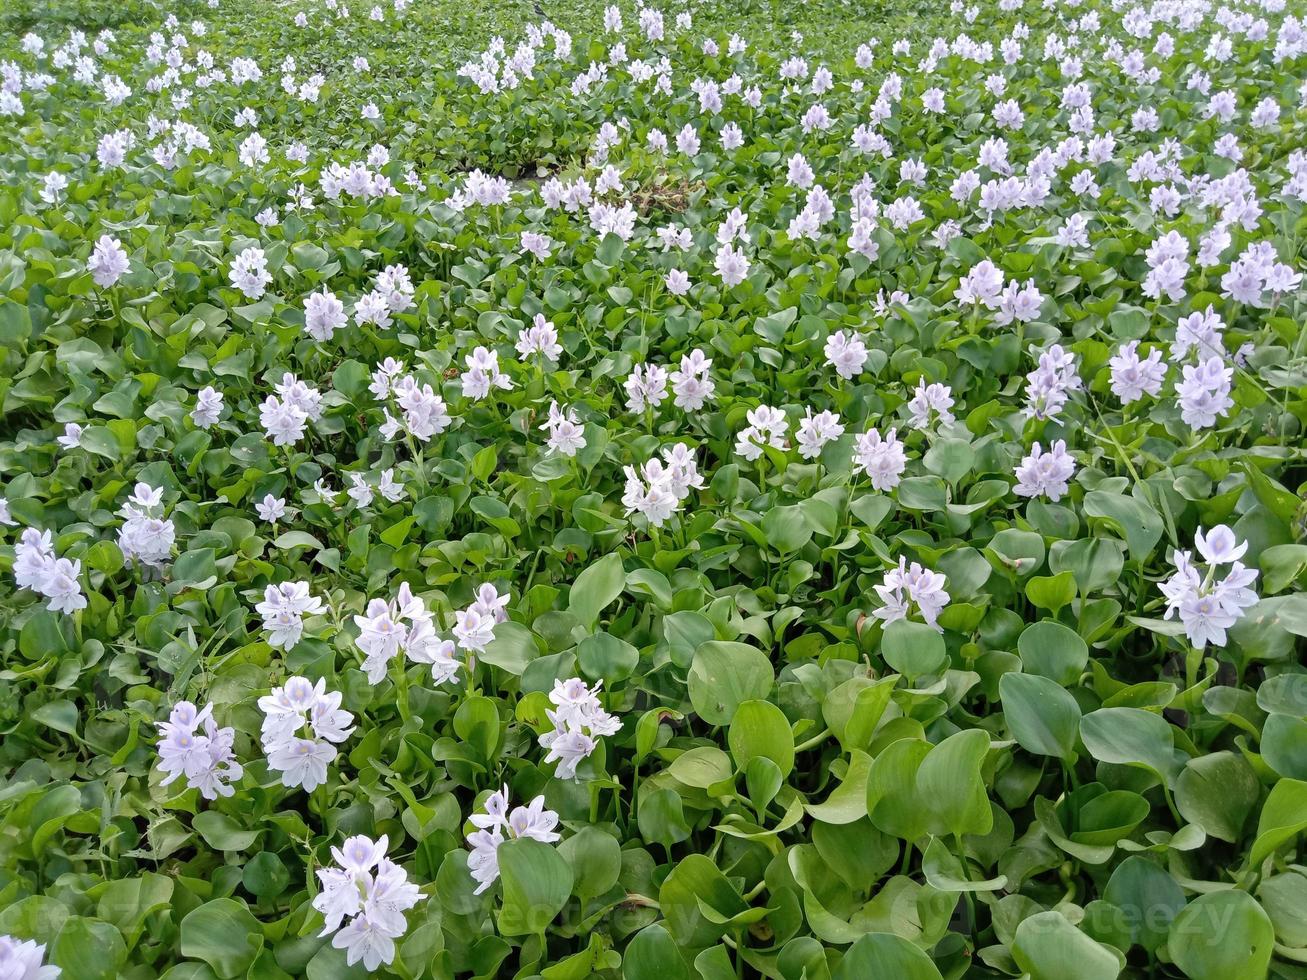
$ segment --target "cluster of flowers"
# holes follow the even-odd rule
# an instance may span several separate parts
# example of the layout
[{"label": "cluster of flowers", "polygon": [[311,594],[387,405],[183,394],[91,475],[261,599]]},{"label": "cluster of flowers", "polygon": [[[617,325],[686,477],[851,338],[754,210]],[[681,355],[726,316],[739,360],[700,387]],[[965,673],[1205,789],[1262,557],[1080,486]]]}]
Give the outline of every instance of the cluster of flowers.
[{"label": "cluster of flowers", "polygon": [[[424,444],[444,431],[453,423],[445,401],[429,384],[420,382],[414,374],[404,374],[404,364],[387,357],[373,372],[369,390],[379,401],[388,402],[383,409],[384,421],[380,429],[384,439],[393,440],[403,431]],[[397,410],[398,418],[391,414],[391,402]]]},{"label": "cluster of flowers", "polygon": [[332,934],[332,946],[346,951],[347,964],[352,967],[361,960],[368,971],[375,971],[383,964],[391,964],[395,956],[395,940],[404,935],[407,925],[404,913],[418,904],[422,897],[420,889],[408,880],[407,871],[387,858],[388,838],[384,834],[376,841],[360,834],[346,839],[341,847],[330,849],[336,866],[317,869],[321,889],[311,904],[325,917],[321,936]]},{"label": "cluster of flowers", "polygon": [[267,641],[271,647],[291,650],[298,644],[304,634],[304,617],[323,614],[326,610],[321,599],[311,595],[308,582],[287,582],[276,585],[268,585],[265,590],[264,600],[256,605],[256,610],[263,618],[263,627],[268,633]]},{"label": "cluster of flowers", "polygon": [[389,603],[380,598],[369,601],[364,615],[353,616],[360,633],[356,642],[364,657],[362,667],[371,685],[379,684],[385,677],[391,660],[402,651],[409,660],[430,666],[435,684],[445,684],[458,673],[461,665],[453,656],[456,644],[436,633],[432,615],[421,598],[414,596],[408,584],[404,583],[399,588],[396,599]]},{"label": "cluster of flowers", "polygon": [[638,470],[633,466],[623,467],[626,479],[622,502],[627,514],[641,513],[653,527],[660,527],[675,513],[679,511],[692,489],[702,489],[704,484],[692,452],[685,443],[677,443],[673,446],[664,448],[661,460],[655,457],[645,462]]},{"label": "cluster of flowers", "polygon": [[141,482],[136,484],[133,494],[124,504],[120,512],[125,521],[118,534],[118,545],[127,563],[138,562],[148,568],[159,569],[170,559],[175,540],[175,528],[172,520],[154,516],[155,509],[161,507],[163,490]]},{"label": "cluster of flowers", "polygon": [[544,762],[559,762],[555,775],[561,779],[576,779],[578,764],[593,753],[600,737],[616,734],[622,725],[619,719],[605,711],[597,696],[603,681],[599,681],[592,690],[581,678],[572,678],[566,681],[556,679],[549,697],[556,709],[545,711],[554,729],[541,735],[539,741],[541,746],[549,751]]},{"label": "cluster of flowers", "polygon": [[682,357],[678,368],[669,372],[665,367],[655,364],[636,365],[624,383],[628,398],[627,406],[629,411],[637,413],[658,408],[666,398],[669,381],[674,395],[673,405],[687,411],[699,411],[714,395],[716,386],[711,374],[712,359],[706,357],[702,350],[696,348]]},{"label": "cluster of flowers", "polygon": [[199,711],[191,701],[181,701],[174,705],[166,722],[159,723],[160,738],[157,745],[160,769],[167,774],[159,785],[168,786],[180,776],[185,776],[188,788],[197,789],[204,798],[209,800],[233,796],[234,790],[230,783],[240,780],[244,771],[233,751],[235,732],[233,727],[218,727],[213,717],[213,706],[209,704]]},{"label": "cluster of flowers", "polygon": [[527,806],[518,806],[509,811],[508,787],[505,785],[486,799],[483,814],[473,814],[469,819],[477,829],[466,836],[472,850],[468,858],[469,873],[478,884],[474,894],[482,894],[499,878],[498,847],[508,839],[529,838],[548,844],[560,841],[560,835],[555,830],[559,821],[558,814],[545,808],[544,795],[538,796]]},{"label": "cluster of flowers", "polygon": [[317,421],[322,415],[322,394],[297,378],[294,374],[286,372],[275,387],[276,395],[269,395],[260,407],[260,423],[269,439],[277,446],[293,445],[303,438],[308,423]]},{"label": "cluster of flowers", "polygon": [[873,587],[884,604],[873,611],[873,615],[887,624],[907,618],[915,607],[924,622],[943,632],[937,621],[939,615],[951,600],[945,588],[946,575],[923,568],[915,561],[909,566],[905,558],[900,557],[898,566],[886,572],[882,584]]},{"label": "cluster of flowers", "polygon": [[[1175,571],[1160,587],[1167,601],[1165,619],[1179,617],[1190,643],[1198,648],[1205,648],[1209,643],[1223,648],[1227,641],[1226,631],[1245,615],[1246,610],[1258,603],[1257,593],[1250,587],[1257,579],[1258,570],[1247,568],[1240,560],[1248,550],[1248,542],[1239,542],[1228,525],[1218,525],[1205,534],[1200,527],[1195,534],[1195,544],[1207,567],[1195,565],[1190,551],[1177,549],[1172,556]],[[1226,564],[1231,567],[1219,580],[1218,569]]]},{"label": "cluster of flowers", "polygon": [[48,599],[47,609],[54,612],[72,613],[85,608],[88,602],[80,583],[81,565],[80,560],[56,557],[51,531],[28,528],[23,531],[15,548],[13,571],[17,587],[30,589]]},{"label": "cluster of flowers", "polygon": [[340,708],[342,696],[339,692],[328,692],[323,678],[315,684],[306,678],[296,675],[258,700],[258,704],[264,715],[261,732],[261,742],[270,768],[281,773],[281,783],[288,788],[302,787],[308,793],[327,781],[327,768],[339,753],[336,745],[346,740],[353,731],[353,714]]}]

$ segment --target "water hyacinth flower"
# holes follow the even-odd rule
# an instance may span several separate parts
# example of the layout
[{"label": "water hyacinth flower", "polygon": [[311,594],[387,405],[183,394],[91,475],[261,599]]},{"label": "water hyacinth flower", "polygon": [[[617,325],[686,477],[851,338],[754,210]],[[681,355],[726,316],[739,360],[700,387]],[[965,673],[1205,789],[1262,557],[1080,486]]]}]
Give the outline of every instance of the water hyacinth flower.
[{"label": "water hyacinth flower", "polygon": [[1141,359],[1138,353],[1139,341],[1131,341],[1122,345],[1109,361],[1111,372],[1111,389],[1125,406],[1141,399],[1146,395],[1155,397],[1161,390],[1167,369],[1159,349],[1151,350],[1146,358]]},{"label": "water hyacinth flower", "polygon": [[647,461],[638,469],[629,465],[624,468],[626,480],[622,503],[628,516],[640,512],[652,527],[661,527],[672,515],[680,510],[692,489],[702,489],[704,483],[692,452],[686,444],[678,443],[663,450],[663,459],[654,458]]},{"label": "water hyacinth flower", "polygon": [[195,406],[191,413],[191,419],[198,428],[207,429],[218,423],[224,407],[224,395],[212,386],[207,386],[198,393]]},{"label": "water hyacinth flower", "polygon": [[785,451],[789,425],[787,418],[782,410],[766,405],[761,405],[746,412],[747,426],[737,433],[735,449],[736,454],[749,461],[755,461],[763,455],[764,447],[768,446],[779,451]]},{"label": "water hyacinth flower", "polygon": [[171,710],[167,721],[159,723],[160,738],[156,746],[159,758],[159,768],[168,775],[159,785],[167,786],[184,775],[188,787],[197,789],[203,798],[210,800],[234,795],[234,789],[230,784],[242,779],[243,767],[235,758],[233,750],[235,731],[233,727],[219,727],[214,720],[211,703],[200,710],[190,701],[179,701]]},{"label": "water hyacinth flower", "polygon": [[393,602],[375,598],[369,602],[363,615],[355,615],[352,619],[360,631],[355,643],[364,655],[362,668],[371,684],[379,684],[384,678],[392,660],[402,652],[408,660],[432,666],[434,683],[444,683],[453,677],[461,666],[452,656],[454,644],[438,635],[434,625],[434,617],[421,598],[413,594],[408,583],[402,583]]},{"label": "water hyacinth flower", "polygon": [[263,296],[272,278],[266,267],[266,258],[263,250],[256,247],[247,247],[232,262],[230,270],[230,279],[233,286],[244,294],[248,299],[257,300]]},{"label": "water hyacinth flower", "polygon": [[886,572],[882,584],[874,587],[883,604],[873,611],[873,615],[886,624],[909,617],[915,610],[925,623],[942,631],[937,622],[938,616],[951,599],[945,590],[946,575],[923,568],[917,561],[908,565],[905,558],[900,557],[898,567]]},{"label": "water hyacinth flower", "polygon": [[150,568],[159,568],[170,560],[175,540],[175,528],[172,521],[155,515],[162,512],[162,488],[154,488],[143,482],[136,484],[132,495],[124,504],[120,512],[125,521],[118,534],[118,546],[127,564],[138,562]]},{"label": "water hyacinth flower", "polygon": [[256,605],[256,610],[263,618],[263,627],[268,633],[267,641],[271,647],[291,650],[299,643],[304,631],[304,616],[320,615],[326,611],[321,599],[311,595],[309,582],[287,582],[266,587],[264,600]]},{"label": "water hyacinth flower", "polygon": [[86,266],[97,286],[107,288],[113,286],[128,271],[130,262],[126,251],[118,241],[106,233],[99,238]]},{"label": "water hyacinth flower", "polygon": [[548,416],[540,428],[548,432],[548,448],[550,452],[570,457],[574,457],[586,444],[583,428],[576,419],[575,410],[569,407],[563,408],[554,400],[550,405]]},{"label": "water hyacinth flower", "polygon": [[504,785],[500,790],[489,795],[483,805],[484,813],[474,813],[469,819],[477,829],[466,836],[472,850],[468,858],[469,872],[478,885],[473,894],[480,894],[490,888],[499,877],[498,848],[506,839],[529,838],[547,844],[556,843],[561,837],[554,829],[558,824],[558,814],[544,807],[544,795],[537,796],[530,804],[509,809],[508,786]]},{"label": "water hyacinth flower", "polygon": [[556,679],[549,697],[555,708],[545,710],[554,729],[539,736],[540,745],[548,751],[544,762],[557,762],[556,777],[562,779],[577,779],[577,766],[595,750],[599,737],[616,734],[621,726],[620,720],[604,710],[598,698],[601,681],[592,689],[581,678],[572,678],[566,681]]},{"label": "water hyacinth flower", "polygon": [[877,429],[871,429],[856,438],[854,446],[854,460],[856,467],[869,477],[873,488],[880,492],[889,492],[898,486],[907,463],[906,453],[895,428],[890,428],[883,438]]},{"label": "water hyacinth flower", "polygon": [[393,963],[396,951],[395,941],[405,935],[407,924],[404,913],[418,904],[422,897],[418,886],[409,881],[407,871],[387,858],[388,837],[383,835],[375,841],[362,834],[346,839],[340,847],[330,848],[335,865],[315,870],[320,888],[312,903],[314,908],[323,915],[324,923],[320,936],[332,935],[332,946],[345,951],[348,966],[361,962],[369,972]]},{"label": "water hyacinth flower", "polygon": [[9,935],[0,935],[0,977],[4,980],[57,980],[62,974],[61,967],[44,964],[46,946],[31,940],[21,940]]},{"label": "water hyacinth flower", "polygon": [[73,613],[85,608],[88,602],[80,584],[81,560],[56,557],[51,531],[26,528],[15,547],[13,571],[17,588],[33,590],[47,599],[47,609],[52,612]]},{"label": "water hyacinth flower", "polygon": [[1075,472],[1075,462],[1067,451],[1065,440],[1057,440],[1047,452],[1043,451],[1039,442],[1034,443],[1031,451],[1015,469],[1016,484],[1014,491],[1019,497],[1047,497],[1050,501],[1057,502],[1067,493],[1069,481]]},{"label": "water hyacinth flower", "polygon": [[670,372],[668,376],[674,395],[673,405],[687,411],[698,411],[715,396],[716,384],[711,375],[712,359],[706,357],[701,349],[697,348],[682,357],[678,368]]},{"label": "water hyacinth flower", "polygon": [[346,740],[353,731],[353,714],[340,708],[342,696],[339,692],[327,692],[325,679],[319,679],[316,684],[303,677],[295,676],[259,699],[258,704],[264,715],[261,731],[261,743],[270,768],[280,773],[282,785],[288,788],[302,787],[308,793],[327,781],[327,768],[338,754],[336,745]]},{"label": "water hyacinth flower", "polygon": [[[1191,645],[1201,649],[1210,644],[1223,648],[1227,642],[1227,631],[1260,599],[1251,587],[1258,577],[1258,570],[1245,567],[1241,560],[1248,548],[1247,542],[1240,542],[1228,526],[1218,525],[1205,534],[1200,526],[1195,535],[1195,544],[1207,567],[1195,564],[1190,551],[1176,549],[1171,557],[1176,571],[1159,587],[1167,600],[1165,619],[1179,617]],[[1218,569],[1227,564],[1231,568],[1218,579]]]}]

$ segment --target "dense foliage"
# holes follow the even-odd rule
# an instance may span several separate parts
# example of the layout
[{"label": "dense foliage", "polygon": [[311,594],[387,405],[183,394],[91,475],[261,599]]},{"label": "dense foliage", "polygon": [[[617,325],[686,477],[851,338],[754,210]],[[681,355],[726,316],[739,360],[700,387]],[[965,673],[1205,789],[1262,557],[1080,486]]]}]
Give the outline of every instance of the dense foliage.
[{"label": "dense foliage", "polygon": [[1307,959],[1307,754],[1304,257],[1307,234],[1307,30],[1285,1],[962,4],[905,36],[832,3],[791,36],[767,27],[778,5],[590,8],[559,27],[518,4],[391,3],[160,7],[51,1],[6,7],[0,59],[0,977],[152,980],[359,976],[833,980],[959,977],[1302,977]]}]

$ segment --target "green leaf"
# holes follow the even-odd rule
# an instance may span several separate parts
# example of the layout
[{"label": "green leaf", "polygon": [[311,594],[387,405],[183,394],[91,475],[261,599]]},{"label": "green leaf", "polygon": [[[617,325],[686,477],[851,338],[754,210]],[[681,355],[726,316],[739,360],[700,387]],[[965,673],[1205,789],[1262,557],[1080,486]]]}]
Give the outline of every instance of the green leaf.
[{"label": "green leaf", "polygon": [[770,759],[779,769],[784,778],[794,769],[795,748],[790,724],[781,710],[770,702],[759,700],[748,700],[740,703],[730,723],[728,742],[738,770],[745,770],[753,758],[760,757]]},{"label": "green leaf", "polygon": [[1124,965],[1118,953],[1092,939],[1069,922],[1059,911],[1044,911],[1026,918],[1017,927],[1011,949],[1016,965],[1034,980],[1066,980],[1071,977],[1081,980],[1115,980]]},{"label": "green leaf", "polygon": [[263,945],[263,934],[259,923],[244,904],[229,898],[219,898],[196,907],[181,921],[180,948],[183,955],[204,961],[221,980],[230,980],[245,973],[254,961]]},{"label": "green leaf", "polygon": [[613,552],[592,563],[577,576],[570,589],[568,599],[568,609],[585,628],[593,628],[603,610],[620,595],[624,587],[625,574],[621,557]]},{"label": "green leaf", "polygon": [[1307,782],[1283,777],[1272,788],[1261,810],[1256,836],[1249,856],[1249,867],[1256,869],[1276,850],[1307,828]]},{"label": "green leaf", "polygon": [[206,810],[195,815],[191,824],[208,845],[216,850],[231,851],[239,851],[247,849],[259,838],[262,832],[255,830],[247,830],[226,814],[211,810]]},{"label": "green leaf", "polygon": [[1179,913],[1171,924],[1167,947],[1171,958],[1190,980],[1260,980],[1266,976],[1274,947],[1274,927],[1264,909],[1245,891],[1225,890],[1198,896]]},{"label": "green leaf", "polygon": [[616,884],[621,870],[622,859],[620,844],[616,838],[592,826],[584,826],[574,835],[560,843],[558,850],[572,867],[575,880],[574,891],[583,901],[602,895]]},{"label": "green leaf", "polygon": [[1121,910],[1132,940],[1152,953],[1167,940],[1169,926],[1175,917],[1186,905],[1186,899],[1183,891],[1173,877],[1155,863],[1139,856],[1131,856],[1116,867],[1103,892],[1103,899]]},{"label": "green leaf", "polygon": [[478,660],[495,666],[515,676],[521,676],[528,664],[539,656],[540,651],[532,631],[520,623],[509,621],[495,625],[494,637],[486,647],[478,656]]},{"label": "green leaf", "polygon": [[1060,623],[1049,621],[1040,621],[1029,625],[1022,632],[1018,640],[1018,648],[1024,673],[1046,677],[1063,687],[1076,685],[1088,662],[1089,653],[1087,644],[1079,634]]},{"label": "green leaf", "polygon": [[1216,752],[1189,760],[1178,778],[1175,791],[1175,804],[1185,820],[1201,828],[1207,835],[1233,843],[1241,839],[1244,826],[1257,801],[1261,787],[1255,771],[1241,755],[1226,751]]},{"label": "green leaf", "polygon": [[917,771],[916,790],[922,801],[930,801],[930,823],[955,837],[965,834],[988,834],[993,826],[993,816],[982,775],[982,765],[990,746],[989,734],[982,729],[965,729],[948,737],[930,750]]},{"label": "green leaf", "polygon": [[764,700],[772,688],[774,677],[771,664],[766,655],[756,648],[743,643],[713,640],[704,643],[696,650],[688,678],[688,693],[696,712],[708,723],[714,725],[729,725],[740,704],[747,700]]},{"label": "green leaf", "polygon": [[1000,693],[1005,718],[1014,738],[1026,750],[1036,754],[1056,757],[1070,762],[1073,758],[1081,715],[1080,708],[1074,697],[1052,680],[1039,675],[1009,672],[1000,677]]},{"label": "green leaf", "polygon": [[923,875],[930,886],[944,892],[983,892],[995,891],[1006,888],[1008,879],[1004,874],[991,879],[975,879],[967,873],[962,861],[950,851],[942,839],[932,837],[923,855],[922,864]]},{"label": "green leaf", "polygon": [[948,659],[945,643],[939,631],[928,625],[901,618],[890,623],[885,627],[882,645],[882,654],[886,662],[896,671],[910,678],[914,678],[933,674],[943,669]]},{"label": "green leaf", "polygon": [[663,925],[656,923],[645,928],[635,935],[627,946],[622,957],[622,975],[625,980],[692,980],[690,970],[680,953],[680,947]]},{"label": "green leaf", "polygon": [[498,849],[498,860],[503,888],[503,901],[498,917],[498,931],[507,936],[541,934],[566,904],[572,892],[574,873],[572,867],[555,847],[530,838],[516,838],[505,841]]},{"label": "green leaf", "polygon": [[1185,755],[1174,748],[1174,736],[1170,724],[1160,715],[1138,708],[1121,707],[1099,709],[1083,717],[1080,726],[1081,737],[1089,754],[1098,761],[1122,765],[1139,766],[1153,771],[1169,786],[1173,786],[1185,761]]},{"label": "green leaf", "polygon": [[593,680],[602,680],[609,686],[618,681],[624,680],[633,673],[639,662],[639,651],[628,642],[606,632],[601,631],[583,639],[578,646],[578,662],[584,674]]},{"label": "green leaf", "polygon": [[1076,597],[1076,581],[1071,571],[1064,571],[1052,576],[1034,576],[1027,583],[1025,589],[1026,596],[1037,608],[1048,609],[1055,615]]},{"label": "green leaf", "polygon": [[62,969],[59,980],[119,980],[122,965],[127,960],[127,948],[119,931],[107,922],[75,916],[65,920],[49,950],[49,961]]},{"label": "green leaf", "polygon": [[1164,529],[1162,520],[1153,507],[1136,498],[1101,490],[1086,492],[1083,504],[1086,516],[1104,519],[1124,534],[1131,557],[1139,562],[1147,559],[1161,537]]},{"label": "green leaf", "polygon": [[831,976],[832,980],[868,980],[873,977],[897,980],[942,980],[941,972],[930,958],[920,948],[901,936],[888,933],[870,933],[859,938],[848,950]]},{"label": "green leaf", "polygon": [[712,860],[703,854],[690,854],[677,863],[660,888],[659,903],[672,935],[683,947],[704,948],[716,942],[727,931],[721,923],[742,912],[748,907],[738,892]]}]

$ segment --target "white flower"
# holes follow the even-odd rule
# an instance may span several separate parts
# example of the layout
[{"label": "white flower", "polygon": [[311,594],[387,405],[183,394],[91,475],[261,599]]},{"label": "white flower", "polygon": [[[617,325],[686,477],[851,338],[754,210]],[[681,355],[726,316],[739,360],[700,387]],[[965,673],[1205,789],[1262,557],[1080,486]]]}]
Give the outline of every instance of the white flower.
[{"label": "white flower", "polygon": [[160,739],[157,744],[160,769],[168,775],[160,783],[165,786],[185,775],[188,787],[197,789],[204,798],[211,800],[234,795],[234,789],[229,783],[239,781],[243,774],[243,767],[235,758],[233,750],[235,731],[233,727],[219,728],[213,718],[212,704],[199,711],[192,702],[180,701],[172,708],[168,721],[159,723]]},{"label": "white flower", "polygon": [[46,946],[31,940],[22,941],[10,935],[0,935],[0,977],[4,980],[56,980],[61,974],[61,968],[51,965],[43,965]]},{"label": "white flower", "polygon": [[305,301],[305,332],[314,339],[323,342],[330,340],[334,332],[345,325],[347,321],[344,305],[335,295],[324,287],[320,292],[310,294]]},{"label": "white flower", "polygon": [[548,417],[540,427],[548,432],[548,446],[550,451],[573,458],[579,450],[584,448],[586,444],[583,427],[576,420],[573,408],[561,408],[556,401],[551,401]]},{"label": "white flower", "polygon": [[854,460],[858,468],[867,474],[874,489],[881,492],[892,491],[899,483],[906,466],[906,455],[901,442],[897,438],[896,429],[891,428],[883,439],[878,430],[871,429],[856,438],[854,450]]},{"label": "white flower", "polygon": [[456,612],[453,633],[459,647],[470,652],[482,652],[494,636],[495,619],[487,616],[473,606]]},{"label": "white flower", "polygon": [[1231,396],[1233,373],[1233,368],[1226,365],[1222,357],[1217,356],[1201,361],[1197,366],[1185,365],[1182,369],[1183,380],[1176,386],[1177,401],[1183,422],[1195,429],[1209,428],[1215,425],[1220,417],[1224,417],[1235,404]]},{"label": "white flower", "polygon": [[954,404],[950,387],[939,383],[927,384],[924,378],[919,378],[913,397],[908,404],[910,415],[909,423],[914,429],[925,430],[929,428],[933,418],[937,418],[940,424],[951,424],[955,419],[950,410]]},{"label": "white flower", "polygon": [[1249,548],[1247,542],[1239,542],[1230,528],[1225,525],[1218,525],[1205,535],[1200,526],[1195,533],[1195,544],[1205,561],[1211,565],[1231,564],[1242,558]]},{"label": "white flower", "polygon": [[256,605],[256,610],[263,618],[263,628],[269,632],[268,642],[271,647],[289,650],[297,645],[303,634],[303,618],[307,615],[319,615],[325,611],[322,600],[310,594],[308,582],[286,582],[278,585],[268,585],[265,590],[264,600]]},{"label": "white flower", "polygon": [[128,271],[130,262],[126,251],[120,243],[110,235],[106,234],[99,238],[87,263],[87,268],[91,273],[96,285],[105,288],[111,287]]},{"label": "white flower", "polygon": [[419,888],[408,880],[407,871],[387,858],[388,838],[384,835],[375,841],[360,835],[347,839],[341,848],[331,848],[337,866],[317,869],[320,889],[311,904],[324,918],[323,936],[333,933],[332,946],[346,951],[347,965],[352,966],[361,961],[369,972],[394,961],[395,940],[403,936],[407,928],[404,913],[418,904],[422,896]]},{"label": "white flower", "polygon": [[292,445],[300,440],[304,435],[308,417],[304,410],[288,401],[284,401],[275,396],[269,396],[260,407],[260,423],[266,434],[276,446]]},{"label": "white flower", "polygon": [[665,368],[654,364],[638,364],[633,367],[632,372],[623,384],[628,396],[627,407],[629,411],[638,413],[648,409],[656,409],[665,398],[668,380],[668,373]]},{"label": "white flower", "polygon": [[539,355],[549,361],[558,362],[562,352],[557,331],[553,323],[547,320],[543,314],[537,313],[534,317],[531,326],[524,329],[519,333],[515,347],[523,361],[534,355]]},{"label": "white flower", "polygon": [[275,497],[269,493],[259,502],[255,503],[255,510],[261,520],[275,524],[285,516],[287,512],[285,499]]},{"label": "white flower", "polygon": [[84,430],[80,424],[70,422],[65,424],[64,434],[56,439],[57,443],[62,447],[67,450],[79,448],[81,444],[81,440]]},{"label": "white flower", "polygon": [[712,360],[706,357],[701,349],[694,349],[688,355],[683,355],[678,369],[671,372],[669,378],[674,394],[674,406],[689,411],[699,411],[715,393],[715,383],[711,375]]},{"label": "white flower", "polygon": [[249,299],[257,300],[263,296],[272,278],[266,267],[266,258],[262,249],[255,247],[247,247],[233,260],[230,270],[230,279],[234,287],[238,289]]},{"label": "white flower", "polygon": [[883,602],[882,606],[873,611],[873,615],[887,624],[896,620],[905,619],[911,613],[911,606],[915,604],[924,622],[941,630],[937,623],[938,615],[949,602],[949,597],[945,589],[946,577],[942,574],[924,568],[915,562],[908,566],[905,559],[901,557],[898,566],[886,573],[882,584],[874,587]]},{"label": "white flower", "polygon": [[191,413],[191,419],[198,428],[206,429],[218,423],[224,404],[224,395],[211,386],[207,386],[198,393],[195,407]]},{"label": "white flower", "polygon": [[545,711],[555,729],[540,736],[540,745],[549,751],[544,762],[559,762],[555,775],[561,779],[576,779],[576,766],[591,754],[598,745],[598,737],[615,734],[620,728],[620,721],[604,710],[597,696],[602,682],[597,683],[592,690],[579,677],[564,681],[556,679],[550,698],[556,709]]},{"label": "white flower", "polygon": [[766,405],[762,405],[747,412],[746,417],[748,425],[737,434],[735,452],[746,460],[754,461],[763,455],[764,447],[769,446],[779,451],[786,450],[786,437],[788,433],[788,420],[782,410]]},{"label": "white flower", "polygon": [[486,397],[494,389],[512,389],[511,379],[499,369],[498,354],[483,346],[478,346],[465,359],[467,369],[462,376],[463,396],[478,399]]},{"label": "white flower", "polygon": [[1016,468],[1015,475],[1018,482],[1015,491],[1016,495],[1027,497],[1045,496],[1055,503],[1068,492],[1068,482],[1075,472],[1075,462],[1067,451],[1065,441],[1059,440],[1053,444],[1048,452],[1043,452],[1039,442],[1034,443],[1031,451]]},{"label": "white flower", "polygon": [[259,699],[258,704],[264,715],[260,739],[270,768],[280,772],[282,784],[288,788],[303,787],[308,793],[326,782],[328,766],[339,753],[334,744],[342,742],[353,732],[353,714],[339,708],[343,696],[338,692],[327,692],[323,678],[315,684],[298,675]]},{"label": "white flower", "polygon": [[1138,341],[1130,341],[1119,348],[1117,352],[1109,361],[1111,376],[1111,389],[1121,400],[1123,404],[1129,404],[1147,395],[1154,396],[1160,392],[1167,369],[1159,349],[1152,350],[1144,360],[1140,358],[1138,352]]},{"label": "white flower", "polygon": [[508,788],[506,784],[484,802],[485,815],[473,814],[470,820],[479,829],[467,835],[467,839],[472,848],[468,861],[469,872],[478,885],[475,894],[480,894],[489,888],[499,877],[497,849],[507,838],[530,838],[547,844],[557,842],[561,837],[554,829],[558,824],[558,814],[544,808],[544,795],[538,796],[527,806],[518,806],[510,811],[508,804]]},{"label": "white flower", "polygon": [[[1179,615],[1190,643],[1200,649],[1209,643],[1222,648],[1227,643],[1226,631],[1245,615],[1246,610],[1257,604],[1258,596],[1251,587],[1258,575],[1257,570],[1246,568],[1240,560],[1247,550],[1247,543],[1238,541],[1228,526],[1218,525],[1205,535],[1200,527],[1196,533],[1195,542],[1208,565],[1204,571],[1192,564],[1191,552],[1175,550],[1172,559],[1177,571],[1159,587],[1167,600],[1166,619]],[[1230,569],[1223,578],[1217,579],[1217,567],[1229,564]]]},{"label": "white flower", "polygon": [[869,355],[866,347],[861,338],[854,332],[841,330],[829,336],[825,344],[824,353],[828,364],[834,367],[839,376],[845,379],[852,379],[861,373]]},{"label": "white flower", "polygon": [[750,262],[743,252],[734,248],[729,244],[722,244],[715,256],[715,269],[724,286],[731,287],[744,281],[750,267]]},{"label": "white flower", "polygon": [[126,502],[120,512],[125,521],[118,534],[118,545],[127,563],[138,561],[145,566],[159,568],[170,559],[175,539],[175,528],[171,520],[155,515],[154,511],[161,506],[163,490],[144,483],[137,483],[132,498]]},{"label": "white flower", "polygon": [[682,442],[663,450],[663,459],[650,459],[638,470],[632,466],[624,467],[626,482],[622,502],[628,516],[640,512],[652,526],[659,527],[673,514],[680,510],[692,489],[701,489],[704,485],[691,450]]},{"label": "white flower", "polygon": [[838,414],[825,410],[813,416],[811,406],[805,409],[805,417],[800,421],[796,436],[800,455],[810,460],[819,456],[825,445],[843,435],[845,427],[840,423]]}]

